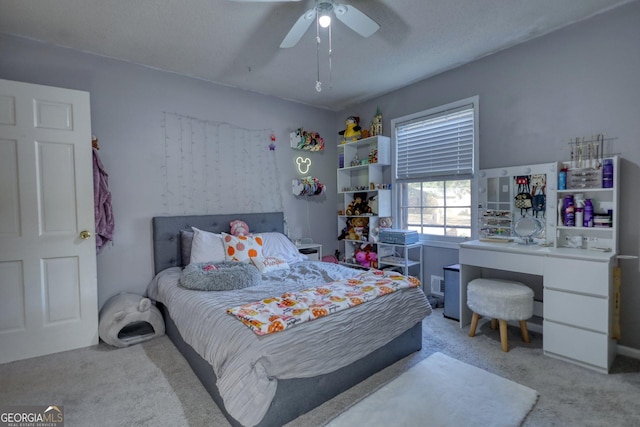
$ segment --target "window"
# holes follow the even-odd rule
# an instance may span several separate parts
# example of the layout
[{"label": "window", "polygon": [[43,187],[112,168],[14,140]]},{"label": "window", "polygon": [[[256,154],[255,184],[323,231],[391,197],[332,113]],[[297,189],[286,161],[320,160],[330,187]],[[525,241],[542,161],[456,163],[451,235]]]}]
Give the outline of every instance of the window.
[{"label": "window", "polygon": [[427,239],[455,241],[471,237],[475,229],[474,202],[474,174],[477,169],[477,96],[440,107],[397,119],[392,120],[394,156],[394,187],[395,215],[398,219],[398,226],[417,231]]}]

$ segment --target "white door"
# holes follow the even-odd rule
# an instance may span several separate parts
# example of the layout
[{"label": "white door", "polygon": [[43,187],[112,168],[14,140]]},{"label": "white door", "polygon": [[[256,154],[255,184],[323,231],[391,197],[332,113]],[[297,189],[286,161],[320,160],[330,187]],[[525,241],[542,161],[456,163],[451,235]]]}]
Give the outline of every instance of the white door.
[{"label": "white door", "polygon": [[80,91],[0,80],[0,363],[92,345],[98,342],[96,258],[94,231],[93,183],[89,93]]}]

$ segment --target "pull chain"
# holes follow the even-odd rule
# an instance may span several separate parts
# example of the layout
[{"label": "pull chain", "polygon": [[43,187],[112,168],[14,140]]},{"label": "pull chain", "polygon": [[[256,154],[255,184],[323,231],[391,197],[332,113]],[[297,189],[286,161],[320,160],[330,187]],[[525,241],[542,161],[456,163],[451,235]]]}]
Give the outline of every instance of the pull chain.
[{"label": "pull chain", "polygon": [[322,84],[320,80],[320,44],[321,40],[320,39],[319,20],[317,16],[316,21],[316,39],[317,45],[316,43],[317,49],[316,48],[317,58],[317,79],[315,88],[317,92],[321,92],[322,88],[321,87]]}]

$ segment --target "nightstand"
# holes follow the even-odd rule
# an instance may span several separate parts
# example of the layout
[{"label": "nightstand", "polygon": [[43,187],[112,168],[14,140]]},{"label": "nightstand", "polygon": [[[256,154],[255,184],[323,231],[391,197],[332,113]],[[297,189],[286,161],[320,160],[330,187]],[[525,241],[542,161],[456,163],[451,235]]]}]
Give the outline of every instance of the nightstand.
[{"label": "nightstand", "polygon": [[302,243],[296,245],[296,246],[300,253],[308,256],[309,260],[314,261],[322,261],[322,245],[315,243]]}]

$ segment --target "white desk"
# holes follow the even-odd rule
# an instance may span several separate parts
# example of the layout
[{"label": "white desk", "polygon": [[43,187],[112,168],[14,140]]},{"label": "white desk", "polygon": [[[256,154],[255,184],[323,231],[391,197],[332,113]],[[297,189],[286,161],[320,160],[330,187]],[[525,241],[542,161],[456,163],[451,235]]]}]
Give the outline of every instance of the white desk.
[{"label": "white desk", "polygon": [[466,305],[468,282],[476,278],[491,276],[490,269],[531,274],[542,276],[544,313],[543,318],[543,353],[602,372],[608,372],[615,356],[616,345],[611,336],[613,313],[613,303],[612,274],[615,263],[615,252],[608,253],[578,249],[560,248],[521,245],[516,243],[496,243],[473,241],[460,244],[459,258],[460,268],[460,328],[470,323],[472,313]]}]

